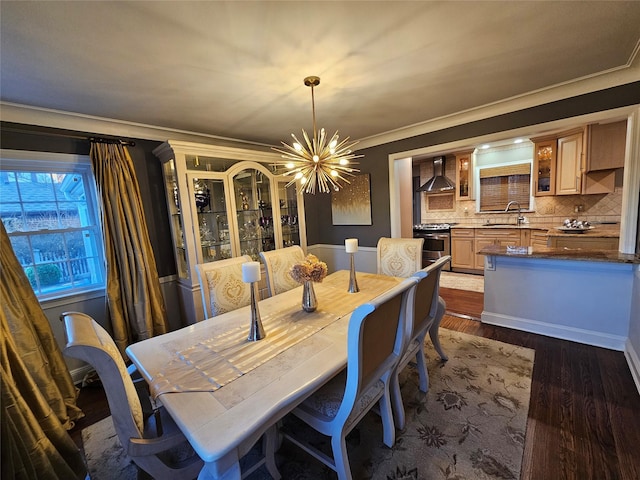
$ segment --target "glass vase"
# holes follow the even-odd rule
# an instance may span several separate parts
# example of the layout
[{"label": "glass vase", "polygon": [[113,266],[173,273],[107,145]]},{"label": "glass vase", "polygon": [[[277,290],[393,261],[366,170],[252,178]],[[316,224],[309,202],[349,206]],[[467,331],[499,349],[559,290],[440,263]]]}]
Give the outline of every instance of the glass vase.
[{"label": "glass vase", "polygon": [[309,312],[314,312],[317,308],[317,300],[314,289],[313,282],[311,281],[305,281],[303,285],[302,307],[304,311]]}]

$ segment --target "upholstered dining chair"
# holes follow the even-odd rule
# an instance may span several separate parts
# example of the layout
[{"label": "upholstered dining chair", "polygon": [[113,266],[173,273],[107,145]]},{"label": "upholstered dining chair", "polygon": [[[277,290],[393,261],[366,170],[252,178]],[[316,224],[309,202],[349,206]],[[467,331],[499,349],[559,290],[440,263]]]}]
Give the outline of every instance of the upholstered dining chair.
[{"label": "upholstered dining chair", "polygon": [[387,275],[402,277],[409,277],[422,268],[422,251],[424,240],[423,238],[393,238],[381,237],[378,242],[377,247],[377,273]]},{"label": "upholstered dining chair", "polygon": [[300,285],[289,274],[290,268],[295,264],[304,261],[305,257],[304,250],[299,246],[296,245],[288,247],[269,251],[260,252],[259,255],[265,267],[268,292],[269,297],[292,289]]},{"label": "upholstered dining chair", "polygon": [[237,257],[200,264],[195,265],[200,285],[204,312],[204,319],[216,316],[226,312],[231,311],[250,304],[250,284],[242,282],[242,263],[253,261],[249,255]]},{"label": "upholstered dining chair", "polygon": [[400,430],[404,429],[405,423],[405,413],[399,383],[399,373],[408,365],[411,360],[415,360],[419,377],[419,390],[425,393],[429,390],[429,380],[424,351],[424,343],[427,332],[435,331],[435,342],[432,336],[432,342],[440,348],[439,340],[437,336],[437,330],[446,310],[446,305],[444,301],[439,295],[439,283],[441,270],[450,260],[451,256],[444,256],[434,263],[417,272],[414,276],[418,281],[415,291],[415,300],[413,304],[413,322],[407,325],[408,330],[405,336],[406,342],[403,354],[392,376],[391,387],[391,394],[395,425]]},{"label": "upholstered dining chair", "polygon": [[64,312],[60,317],[64,324],[67,342],[63,354],[88,363],[96,370],[106,394],[116,433],[124,450],[137,466],[156,479],[196,478],[203,467],[203,462],[191,449],[185,438],[166,411],[161,407],[145,419],[140,401],[133,382],[127,371],[124,361],[109,333],[88,315],[77,312]]},{"label": "upholstered dining chair", "polygon": [[390,291],[356,308],[350,318],[347,336],[347,367],[297,407],[292,413],[317,431],[331,438],[333,458],[320,451],[296,433],[282,429],[283,437],[291,441],[337,472],[339,480],[352,480],[345,438],[372,407],[379,403],[383,426],[383,442],[390,447],[395,443],[395,433],[389,388],[392,373],[396,367],[405,344],[406,322],[412,322],[413,308],[407,308],[412,302],[417,278],[408,278]]}]

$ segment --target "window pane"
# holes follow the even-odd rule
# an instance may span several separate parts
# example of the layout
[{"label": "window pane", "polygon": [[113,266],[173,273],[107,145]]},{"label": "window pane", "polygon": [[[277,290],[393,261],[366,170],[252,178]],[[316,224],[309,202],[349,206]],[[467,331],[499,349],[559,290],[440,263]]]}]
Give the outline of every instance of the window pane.
[{"label": "window pane", "polygon": [[[101,231],[94,208],[96,198],[89,161],[69,162],[67,172],[60,162],[50,163],[53,168],[48,172],[44,169],[49,163],[44,160],[4,160],[0,165],[0,179],[2,186],[0,197],[0,213],[15,253],[37,295],[44,297],[81,291],[89,287],[104,287],[104,257]],[[18,170],[25,165],[26,171]]]},{"label": "window pane", "polygon": [[20,235],[22,236],[11,236],[10,241],[13,248],[15,254],[22,267],[32,265],[34,262],[28,240],[27,236]]}]

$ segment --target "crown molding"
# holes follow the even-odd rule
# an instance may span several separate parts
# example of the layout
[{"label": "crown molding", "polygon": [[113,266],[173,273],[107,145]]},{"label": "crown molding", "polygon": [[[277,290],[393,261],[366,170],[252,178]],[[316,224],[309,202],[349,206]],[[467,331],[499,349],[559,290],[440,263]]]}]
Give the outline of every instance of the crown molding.
[{"label": "crown molding", "polygon": [[92,133],[111,136],[162,141],[169,139],[188,142],[211,143],[210,142],[241,145],[250,145],[262,147],[271,147],[271,145],[243,140],[207,134],[119,120],[76,113],[0,101],[0,117],[3,121],[23,124],[43,126],[53,128]]}]

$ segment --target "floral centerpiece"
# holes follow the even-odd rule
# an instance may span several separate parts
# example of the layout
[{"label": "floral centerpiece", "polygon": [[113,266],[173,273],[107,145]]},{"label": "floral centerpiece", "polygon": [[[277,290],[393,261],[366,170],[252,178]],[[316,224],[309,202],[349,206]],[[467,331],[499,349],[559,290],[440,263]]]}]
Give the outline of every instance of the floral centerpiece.
[{"label": "floral centerpiece", "polygon": [[308,254],[304,261],[293,265],[290,270],[290,274],[293,279],[299,283],[303,284],[303,290],[302,307],[305,311],[310,312],[315,311],[317,307],[317,301],[313,285],[314,282],[321,282],[327,276],[327,267],[326,263],[321,261],[314,254]]},{"label": "floral centerpiece", "polygon": [[304,261],[293,265],[290,270],[290,274],[293,279],[299,283],[303,283],[308,281],[315,282],[321,282],[327,274],[327,267],[326,263],[321,261],[313,253],[306,256]]}]

